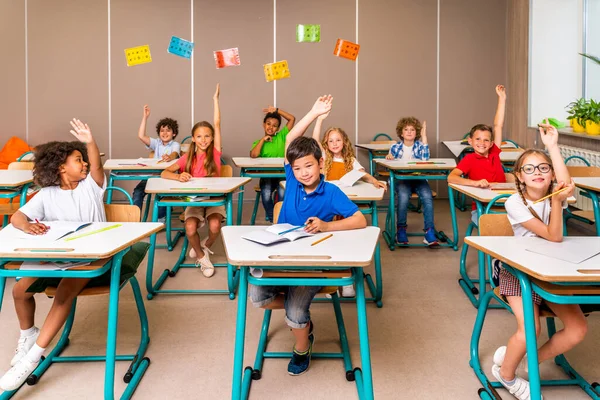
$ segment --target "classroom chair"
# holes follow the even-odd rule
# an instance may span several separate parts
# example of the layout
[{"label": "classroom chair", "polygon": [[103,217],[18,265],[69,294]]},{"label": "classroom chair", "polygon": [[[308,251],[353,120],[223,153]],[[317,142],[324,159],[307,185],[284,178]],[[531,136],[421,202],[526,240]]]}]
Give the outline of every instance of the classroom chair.
[{"label": "classroom chair", "polygon": [[[140,322],[141,338],[136,354],[131,355],[117,355],[117,361],[131,361],[130,367],[122,378],[125,383],[133,382],[133,387],[125,390],[131,395],[139,383],[150,363],[150,358],[144,357],[150,340],[147,315],[145,309],[139,284],[134,275],[120,283],[120,290],[128,283],[130,283],[134,296]],[[55,347],[36,369],[36,373],[29,376],[27,380],[27,385],[35,385],[52,363],[95,361],[106,361],[106,356],[78,356],[60,357],[60,355],[69,344],[69,336],[73,325],[78,298],[83,297],[110,294],[110,286],[99,286],[84,289],[73,302],[72,308],[61,335]],[[124,190],[117,187],[108,187],[107,190],[119,190],[128,198],[129,204],[104,204],[106,215],[108,222],[140,222],[140,209],[134,205],[131,196]],[[55,296],[57,288],[53,286],[48,286],[44,292],[50,299]]]},{"label": "classroom chair", "polygon": [[[571,156],[565,159],[565,163],[571,177],[600,177],[600,168],[596,167],[592,167],[588,160],[580,156]],[[570,219],[574,219],[592,226],[596,223],[593,210],[577,210],[573,211],[568,207],[564,212],[564,218],[565,224]],[[580,190],[580,195],[589,198],[591,198],[590,194],[584,190]],[[568,163],[573,160],[578,161],[584,166],[578,165],[573,165],[569,166]],[[565,235],[566,233],[566,225],[565,227]]]},{"label": "classroom chair", "polygon": [[[0,215],[3,215],[3,222],[2,227],[8,225],[10,217],[16,213],[20,207],[20,203],[12,201],[16,198],[11,198],[9,202],[0,204]],[[23,162],[16,161],[18,162],[13,162],[8,165],[8,170],[33,170],[34,163],[31,161],[21,161]]]},{"label": "classroom chair", "polygon": [[[345,372],[346,381],[354,381],[360,368],[352,369],[351,359],[344,321],[337,290],[339,285],[329,286],[322,288],[319,294],[327,294],[331,295],[341,346],[341,352],[333,353],[312,353],[312,359],[328,358],[343,359]],[[247,366],[244,372],[244,394],[243,398],[247,398],[250,386],[252,380],[260,380],[262,377],[262,369],[265,358],[291,358],[292,352],[268,352],[267,348],[269,328],[272,314],[272,310],[266,309],[264,313],[263,321],[255,361],[253,367]],[[284,279],[312,278],[347,279],[348,284],[352,283],[352,274],[351,270],[320,271],[292,271],[264,270],[261,279],[268,281],[269,278]],[[279,202],[275,204],[274,213],[274,223],[277,223],[283,202]],[[247,381],[246,371],[250,371],[250,380]]]},{"label": "classroom chair", "polygon": [[[470,364],[483,386],[478,392],[481,399],[489,400],[501,398],[495,389],[503,387],[501,383],[489,381],[482,369],[479,358],[479,343],[486,314],[490,301],[494,299],[510,312],[510,305],[500,293],[500,288],[495,286],[489,270],[489,280],[494,290],[486,293],[481,299],[471,341],[471,357]],[[542,385],[556,386],[561,385],[578,385],[587,393],[594,398],[598,397],[597,393],[591,394],[600,386],[596,381],[591,385],[571,367],[564,355],[560,355],[555,358],[555,363],[563,369],[570,379],[542,381]],[[506,214],[483,214],[479,220],[479,235],[484,236],[513,236],[514,232]],[[564,296],[569,295],[579,296],[584,295],[600,295],[600,288],[592,288],[591,286],[557,285],[531,278],[532,285],[552,295]],[[555,314],[542,304],[540,308],[540,317],[546,318],[549,339],[556,333]],[[591,305],[582,307],[586,317],[590,312],[598,310],[597,306]],[[489,261],[491,256],[486,255]],[[480,257],[485,256],[480,252]]]}]

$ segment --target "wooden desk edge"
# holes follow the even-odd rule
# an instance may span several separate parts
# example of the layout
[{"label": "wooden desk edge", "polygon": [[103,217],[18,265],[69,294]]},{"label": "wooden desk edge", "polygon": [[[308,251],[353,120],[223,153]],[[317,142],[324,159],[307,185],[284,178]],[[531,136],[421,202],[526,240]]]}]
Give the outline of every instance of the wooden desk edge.
[{"label": "wooden desk edge", "polygon": [[[155,194],[170,194],[176,196],[184,196],[192,194],[223,194],[232,193],[252,180],[252,178],[248,177],[242,177],[246,179],[234,187],[226,190],[221,190],[217,191],[213,190],[205,189],[192,190],[195,188],[191,188],[187,190],[185,188],[165,189],[160,189],[152,190],[146,189],[145,192]],[[182,191],[178,193],[178,189],[182,189]],[[179,182],[174,180],[173,180],[173,182]]]}]

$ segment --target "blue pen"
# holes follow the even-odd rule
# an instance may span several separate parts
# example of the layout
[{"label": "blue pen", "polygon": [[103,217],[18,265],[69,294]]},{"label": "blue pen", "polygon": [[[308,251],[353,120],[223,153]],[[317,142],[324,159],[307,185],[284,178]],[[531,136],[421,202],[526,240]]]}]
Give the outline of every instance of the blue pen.
[{"label": "blue pen", "polygon": [[307,225],[303,225],[301,226],[295,227],[285,231],[279,233],[278,235],[282,235],[299,229],[307,227],[305,226]]}]

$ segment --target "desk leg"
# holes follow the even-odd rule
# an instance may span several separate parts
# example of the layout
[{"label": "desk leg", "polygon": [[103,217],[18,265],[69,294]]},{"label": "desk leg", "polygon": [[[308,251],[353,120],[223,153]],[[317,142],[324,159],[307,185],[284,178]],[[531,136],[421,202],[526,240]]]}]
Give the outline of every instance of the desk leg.
[{"label": "desk leg", "polygon": [[0,277],[0,311],[2,308],[3,300],[6,282],[6,278],[4,277]]},{"label": "desk leg", "polygon": [[456,252],[458,249],[459,236],[458,227],[455,206],[454,192],[452,188],[448,186],[449,191],[448,195],[449,197],[449,203],[451,214],[452,226],[453,232],[453,236],[452,240],[453,248]]},{"label": "desk leg", "polygon": [[[365,278],[370,291],[378,308],[383,307],[382,300],[383,289],[382,284],[382,277],[381,264],[380,247],[379,243],[377,243],[374,256],[375,280],[375,285],[373,282],[372,277],[368,274],[365,275]],[[378,227],[378,215],[377,204],[374,200],[371,204],[372,214],[372,226]]]},{"label": "desk leg", "polygon": [[592,201],[594,214],[596,231],[596,235],[600,237],[600,204],[599,200],[598,195],[596,192],[588,191],[588,193]]},{"label": "desk leg", "polygon": [[113,265],[111,271],[111,275],[109,299],[108,320],[107,339],[106,358],[105,373],[104,400],[114,399],[114,381],[116,354],[117,329],[118,317],[118,311],[120,279],[121,263],[125,251],[120,252],[113,257]]},{"label": "desk leg", "polygon": [[[236,226],[237,225],[241,225],[243,209],[244,185],[239,188],[238,197],[237,220]],[[240,177],[245,177],[245,170],[243,167],[240,172]]]},{"label": "desk leg", "polygon": [[361,369],[356,369],[355,372],[359,394],[359,398],[367,400],[372,400],[374,399],[369,341],[365,294],[363,278],[363,268],[354,268],[356,291],[357,317],[359,338],[361,361]]},{"label": "desk leg", "polygon": [[386,220],[386,226],[383,235],[389,247],[392,252],[395,248],[396,240],[396,232],[395,199],[395,184],[394,171],[389,170],[390,174],[390,185],[389,189],[390,193],[388,210]]},{"label": "desk leg", "polygon": [[[244,266],[240,267],[240,278],[238,296],[238,303],[236,325],[236,331],[234,351],[234,365],[233,372],[232,395],[232,400],[240,400],[242,393],[243,362],[244,352],[244,347],[246,324],[247,298],[248,282],[247,280],[249,268]],[[363,295],[363,304],[364,302],[364,293]]]},{"label": "desk leg", "polygon": [[27,194],[28,189],[30,185],[29,183],[26,184],[22,186],[20,197],[20,207],[22,207],[26,204]]},{"label": "desk leg", "polygon": [[144,212],[142,217],[142,221],[146,223],[149,212],[150,205],[153,197],[151,193],[150,193],[146,195],[146,203],[144,207]]},{"label": "desk leg", "polygon": [[[229,297],[232,301],[235,297],[235,292],[237,284],[236,273],[236,268],[228,263],[227,268],[227,278],[229,294]],[[233,194],[229,192],[226,196],[226,224],[229,226],[233,225]]]}]

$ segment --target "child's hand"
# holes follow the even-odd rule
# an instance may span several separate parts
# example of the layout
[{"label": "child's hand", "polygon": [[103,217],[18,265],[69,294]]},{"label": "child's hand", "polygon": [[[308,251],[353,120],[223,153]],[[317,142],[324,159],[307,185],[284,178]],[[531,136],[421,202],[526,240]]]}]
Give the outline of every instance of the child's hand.
[{"label": "child's hand", "polygon": [[42,223],[26,223],[28,224],[24,226],[23,231],[24,232],[28,234],[35,235],[42,235],[46,233],[50,228],[51,227],[47,226]]},{"label": "child's hand", "polygon": [[273,113],[277,111],[277,108],[273,106],[269,105],[267,108],[263,108],[262,112],[266,114],[269,113]]},{"label": "child's hand", "polygon": [[180,174],[179,173],[178,180],[181,182],[187,182],[192,178],[191,174],[187,173],[188,172],[184,172]]},{"label": "child's hand", "polygon": [[144,105],[143,110],[143,118],[147,120],[150,115],[150,107],[148,105]]},{"label": "child's hand", "polygon": [[321,121],[325,120],[328,117],[330,113],[330,111],[327,112],[323,114],[319,115],[317,119]]},{"label": "child's hand", "polygon": [[90,129],[88,125],[83,123],[79,120],[74,118],[70,123],[74,130],[70,130],[70,133],[74,135],[79,141],[87,144],[93,142],[93,137]]},{"label": "child's hand", "polygon": [[214,96],[213,94],[213,99],[216,100],[220,99],[219,98],[220,92],[220,84],[217,84],[216,86],[216,90]]},{"label": "child's hand", "polygon": [[311,112],[312,113],[316,116],[318,116],[326,113],[330,111],[332,106],[333,97],[330,95],[326,95],[319,97],[312,107]]},{"label": "child's hand", "polygon": [[563,183],[565,182],[560,182],[553,188],[553,192],[555,192],[564,188],[567,187],[568,189],[556,195],[551,199],[553,199],[561,204],[565,201],[571,196],[572,196],[575,190],[575,185],[572,179],[571,180],[568,184]]},{"label": "child's hand", "polygon": [[545,146],[549,148],[557,145],[558,139],[558,133],[557,129],[553,126],[549,124],[547,120],[543,120],[546,122],[543,124],[539,124],[539,130],[541,139]]},{"label": "child's hand", "polygon": [[325,232],[327,231],[328,223],[323,221],[316,217],[310,217],[306,222],[305,224],[306,226],[304,230],[308,233],[312,233],[312,234],[320,232]]},{"label": "child's hand", "polygon": [[380,181],[376,179],[373,179],[375,180],[371,183],[377,188],[384,188],[382,189],[387,190],[387,184],[384,182]]},{"label": "child's hand", "polygon": [[387,160],[393,160],[395,159],[393,155],[390,153],[388,153],[385,158]]},{"label": "child's hand", "polygon": [[497,85],[495,89],[498,96],[499,97],[504,100],[506,99],[506,94],[505,87],[502,85]]},{"label": "child's hand", "polygon": [[423,138],[427,138],[426,129],[426,121],[423,121],[421,131],[421,137]]},{"label": "child's hand", "polygon": [[490,187],[490,183],[485,179],[482,179],[478,181],[474,181],[474,186],[477,187],[482,188],[486,188]]},{"label": "child's hand", "polygon": [[272,136],[268,135],[265,135],[264,139],[266,143],[267,142],[271,142],[272,140]]},{"label": "child's hand", "polygon": [[170,161],[170,155],[166,154],[163,154],[162,158],[161,158],[163,162]]}]

